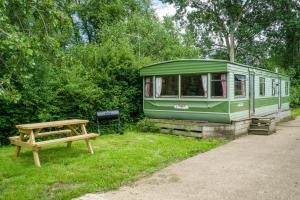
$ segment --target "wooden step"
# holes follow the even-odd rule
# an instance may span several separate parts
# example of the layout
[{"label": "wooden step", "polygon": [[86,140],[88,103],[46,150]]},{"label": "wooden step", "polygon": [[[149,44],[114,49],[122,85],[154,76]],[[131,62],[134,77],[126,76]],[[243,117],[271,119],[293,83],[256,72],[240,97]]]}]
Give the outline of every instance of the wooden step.
[{"label": "wooden step", "polygon": [[273,133],[274,131],[264,129],[258,128],[254,129],[249,129],[248,133],[250,134],[257,135],[269,135]]},{"label": "wooden step", "polygon": [[252,119],[252,123],[271,123],[272,121],[272,119],[254,119],[256,118]]},{"label": "wooden step", "polygon": [[266,126],[252,125],[251,123],[250,128],[251,129],[260,129],[269,130],[270,128],[270,126]]},{"label": "wooden step", "polygon": [[260,128],[250,128],[249,131],[268,131],[268,130]]},{"label": "wooden step", "polygon": [[39,147],[47,145],[55,144],[60,143],[76,141],[86,139],[96,139],[96,138],[98,135],[99,134],[91,133],[90,134],[80,135],[68,137],[56,139],[39,142],[37,142],[36,141],[35,146]]}]

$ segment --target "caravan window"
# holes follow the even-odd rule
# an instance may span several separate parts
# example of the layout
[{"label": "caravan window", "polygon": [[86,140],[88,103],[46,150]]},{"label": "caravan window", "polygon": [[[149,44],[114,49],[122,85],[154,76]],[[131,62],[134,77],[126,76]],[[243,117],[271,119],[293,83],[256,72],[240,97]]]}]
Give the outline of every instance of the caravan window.
[{"label": "caravan window", "polygon": [[235,90],[234,93],[236,97],[245,97],[246,95],[246,76],[244,75],[235,74],[234,77]]},{"label": "caravan window", "polygon": [[147,97],[153,97],[153,77],[145,77],[144,88],[144,96]]},{"label": "caravan window", "polygon": [[181,75],[181,95],[187,97],[207,97],[207,74],[193,74],[189,75]]},{"label": "caravan window", "polygon": [[167,75],[165,76],[160,76],[156,77],[155,86],[155,96],[158,97],[177,97],[178,95],[178,75]]},{"label": "caravan window", "polygon": [[211,96],[213,97],[217,97],[226,98],[227,94],[227,89],[226,74],[224,73],[212,73],[211,76]]},{"label": "caravan window", "polygon": [[261,96],[265,96],[265,78],[260,77],[259,80],[259,95]]}]

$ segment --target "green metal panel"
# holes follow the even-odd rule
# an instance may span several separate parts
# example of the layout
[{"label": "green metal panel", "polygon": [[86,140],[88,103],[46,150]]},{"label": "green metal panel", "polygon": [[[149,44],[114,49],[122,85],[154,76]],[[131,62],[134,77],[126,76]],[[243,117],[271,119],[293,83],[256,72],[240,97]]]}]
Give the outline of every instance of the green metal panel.
[{"label": "green metal panel", "polygon": [[231,113],[235,112],[246,111],[244,110],[249,110],[249,100],[243,100],[239,101],[231,101],[230,104],[230,111]]},{"label": "green metal panel", "polygon": [[272,105],[278,104],[278,97],[273,97],[269,98],[263,98],[255,99],[255,108],[267,106]]},{"label": "green metal panel", "polygon": [[290,101],[290,100],[289,96],[285,96],[283,97],[282,98],[282,103],[289,103]]},{"label": "green metal panel", "polygon": [[178,74],[200,73],[217,72],[223,72],[227,70],[227,66],[226,62],[212,61],[189,60],[177,60],[179,61],[174,61],[170,62],[160,63],[153,65],[144,67],[140,69],[140,72],[141,76],[157,75]]},{"label": "green metal panel", "polygon": [[[224,113],[228,113],[229,111],[229,102],[227,101],[187,101],[182,99],[180,100],[161,100],[155,99],[157,100],[145,100],[144,103],[144,109],[158,110],[162,111],[169,110],[174,110],[179,111],[178,115],[179,113],[180,115],[180,111],[189,112],[201,112]],[[176,109],[176,106],[184,108],[185,109]]]},{"label": "green metal panel", "polygon": [[191,112],[181,111],[169,110],[163,111],[149,110],[145,109],[144,112],[146,116],[150,118],[169,119],[173,119],[192,120],[207,121],[211,122],[224,123],[230,123],[230,118],[229,113],[211,113]]}]

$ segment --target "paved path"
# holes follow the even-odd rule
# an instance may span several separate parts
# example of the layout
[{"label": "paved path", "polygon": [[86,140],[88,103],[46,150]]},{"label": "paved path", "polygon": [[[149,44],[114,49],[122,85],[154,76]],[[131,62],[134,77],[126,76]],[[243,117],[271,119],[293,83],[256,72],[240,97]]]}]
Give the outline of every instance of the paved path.
[{"label": "paved path", "polygon": [[129,186],[123,187],[116,191],[94,194],[88,194],[78,199],[81,200],[202,200],[300,200],[300,119],[281,124],[277,128],[277,133],[269,136],[262,136],[250,135],[233,141],[227,144],[206,153],[200,154],[184,161],[172,165],[148,177],[144,178]]}]

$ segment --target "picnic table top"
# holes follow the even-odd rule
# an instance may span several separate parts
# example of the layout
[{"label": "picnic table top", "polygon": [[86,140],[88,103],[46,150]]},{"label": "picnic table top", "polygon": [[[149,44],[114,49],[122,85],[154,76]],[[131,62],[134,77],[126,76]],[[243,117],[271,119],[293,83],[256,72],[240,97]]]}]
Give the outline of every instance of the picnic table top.
[{"label": "picnic table top", "polygon": [[21,129],[31,130],[34,129],[39,129],[51,127],[57,127],[69,125],[85,124],[89,122],[88,120],[74,119],[69,120],[56,121],[48,122],[36,123],[28,124],[16,125],[16,128]]}]

